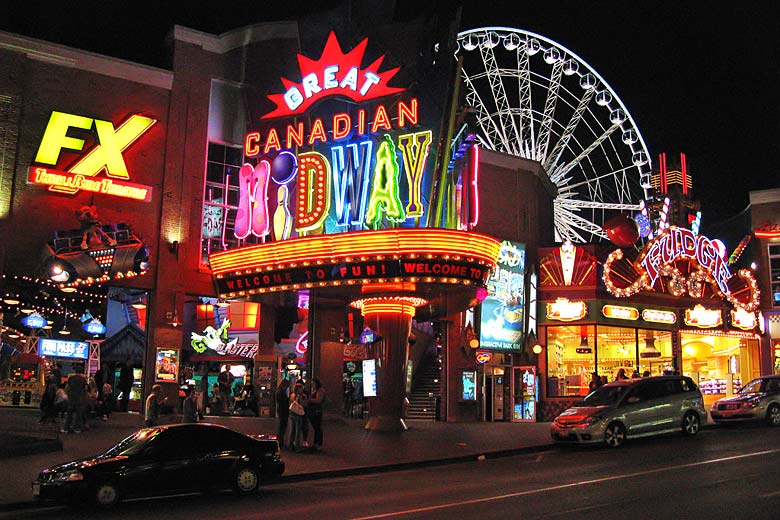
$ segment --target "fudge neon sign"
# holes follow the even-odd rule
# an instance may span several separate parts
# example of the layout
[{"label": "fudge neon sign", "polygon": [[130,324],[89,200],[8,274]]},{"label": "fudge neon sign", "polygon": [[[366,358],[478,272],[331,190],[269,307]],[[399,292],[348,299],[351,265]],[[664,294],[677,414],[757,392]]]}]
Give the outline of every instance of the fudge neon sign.
[{"label": "fudge neon sign", "polygon": [[[53,111],[46,128],[34,161],[35,165],[28,167],[28,182],[48,186],[49,191],[71,194],[75,194],[82,189],[97,193],[146,201],[151,201],[151,187],[126,181],[130,178],[123,154],[126,149],[134,143],[156,123],[155,119],[136,114],[130,116],[115,128],[112,122],[61,112]],[[63,149],[84,152],[79,160],[66,171],[56,168]],[[91,149],[84,151],[85,140],[67,135],[72,128],[90,131],[94,126],[97,141]],[[108,178],[100,179],[92,179],[104,171]],[[39,165],[47,165],[56,167],[52,168]]]},{"label": "fudge neon sign", "polygon": [[315,103],[324,98],[337,95],[346,97],[356,102],[360,102],[403,92],[403,88],[391,87],[386,84],[394,77],[400,68],[395,68],[379,73],[379,68],[385,56],[381,56],[364,69],[360,67],[369,40],[365,39],[347,53],[343,53],[334,32],[331,31],[319,60],[313,60],[298,53],[297,58],[302,80],[297,84],[285,78],[280,78],[286,90],[283,94],[273,94],[266,96],[278,106],[261,118],[266,119],[302,114]]}]

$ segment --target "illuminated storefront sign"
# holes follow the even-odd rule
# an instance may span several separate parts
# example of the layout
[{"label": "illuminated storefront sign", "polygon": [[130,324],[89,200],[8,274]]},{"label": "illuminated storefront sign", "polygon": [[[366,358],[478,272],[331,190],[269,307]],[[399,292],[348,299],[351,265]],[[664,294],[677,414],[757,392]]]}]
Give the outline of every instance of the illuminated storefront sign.
[{"label": "illuminated storefront sign", "polygon": [[21,320],[23,325],[29,328],[34,329],[38,329],[42,328],[47,325],[47,320],[41,315],[36,313],[32,313],[25,317]]},{"label": "illuminated storefront sign", "polygon": [[480,346],[487,349],[504,350],[520,350],[522,342],[525,313],[524,275],[525,271],[525,246],[522,244],[504,241],[499,252],[497,265],[487,282],[488,295],[482,303],[482,307],[480,331]]},{"label": "illuminated storefront sign", "polygon": [[587,314],[587,304],[582,301],[578,301],[572,302],[565,298],[558,298],[555,302],[546,304],[547,311],[546,316],[548,320],[561,321],[575,321],[584,318]]},{"label": "illuminated storefront sign", "polygon": [[703,328],[717,327],[723,324],[722,314],[720,310],[714,309],[706,309],[701,305],[697,305],[692,309],[686,309],[685,312],[684,323],[689,326],[693,326]]},{"label": "illuminated storefront sign", "polygon": [[81,342],[65,340],[57,340],[49,338],[40,338],[38,342],[38,353],[42,356],[79,359],[87,359],[89,352],[89,345],[85,342]]},{"label": "illuminated storefront sign", "polygon": [[488,352],[477,352],[475,356],[475,359],[477,363],[482,364],[489,363],[492,359],[492,353]]},{"label": "illuminated storefront sign", "polygon": [[652,309],[644,309],[642,312],[642,319],[647,322],[667,324],[672,324],[676,323],[677,319],[676,313],[672,311],[668,311]]},{"label": "illuminated storefront sign", "polygon": [[606,305],[602,307],[602,313],[605,317],[609,318],[627,320],[637,320],[639,317],[639,312],[637,308],[612,305]]},{"label": "illuminated storefront sign", "polygon": [[758,326],[756,313],[747,312],[741,309],[730,310],[731,324],[732,326],[743,330],[753,330]]},{"label": "illuminated storefront sign", "polygon": [[[603,280],[608,291],[618,297],[628,297],[642,290],[656,290],[670,293],[674,296],[682,296],[687,292],[691,298],[703,298],[705,287],[709,287],[715,296],[726,299],[734,306],[753,312],[759,305],[759,291],[755,279],[749,270],[743,269],[735,275],[729,270],[728,263],[714,241],[702,235],[695,235],[691,230],[670,226],[647,244],[642,252],[634,262],[625,261],[622,249],[612,251],[604,264]],[[684,268],[677,263],[687,263]]]},{"label": "illuminated storefront sign", "polygon": [[[75,194],[80,190],[149,202],[152,194],[152,186],[128,182],[130,177],[123,156],[124,151],[152,127],[157,121],[151,118],[136,114],[129,117],[115,129],[112,122],[106,121],[60,112],[53,111],[37,152],[33,165],[28,168],[28,183],[48,186],[49,191],[71,194]],[[68,133],[71,128],[90,130],[95,127],[96,144],[88,151],[84,151],[85,140],[69,136]],[[73,150],[81,153],[82,158],[66,171],[56,169],[62,150]],[[96,179],[96,175],[104,171],[109,178]]]},{"label": "illuminated storefront sign", "polygon": [[[446,215],[446,227],[468,229],[478,222],[478,163],[453,173],[451,190],[437,197],[435,217],[430,216],[430,201],[434,199],[433,169],[436,164],[437,137],[431,128],[439,128],[436,115],[422,106],[420,99],[402,88],[387,85],[399,68],[379,73],[383,56],[361,69],[368,41],[364,41],[346,54],[341,51],[335,34],[331,33],[319,60],[298,55],[301,82],[296,83],[283,78],[285,93],[267,95],[277,108],[262,116],[263,120],[286,119],[272,126],[250,131],[245,135],[244,156],[256,159],[256,164],[244,164],[238,173],[239,198],[234,231],[235,238],[244,239],[250,235],[285,240],[308,234],[330,234],[395,227],[440,227],[442,215]],[[350,99],[344,110],[329,113],[313,105],[325,98]],[[277,157],[292,155],[293,170],[276,171]],[[208,224],[209,229],[222,229],[213,222],[214,217],[226,223],[227,214],[213,215]],[[372,101],[393,95],[402,97],[391,102]],[[478,150],[472,145],[469,157],[478,157]]]},{"label": "illuminated storefront sign", "polygon": [[758,228],[754,230],[754,237],[762,239],[780,239],[780,224],[775,224],[768,222],[763,222]]}]

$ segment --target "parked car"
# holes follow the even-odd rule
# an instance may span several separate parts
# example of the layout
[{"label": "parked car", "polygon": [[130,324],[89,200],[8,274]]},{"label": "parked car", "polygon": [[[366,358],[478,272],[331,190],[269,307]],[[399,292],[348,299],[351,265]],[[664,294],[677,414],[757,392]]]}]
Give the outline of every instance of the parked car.
[{"label": "parked car", "polygon": [[679,376],[658,376],[614,382],[598,387],[579,402],[559,415],[551,425],[551,436],[554,441],[564,443],[605,443],[611,447],[619,447],[628,439],[679,431],[691,436],[696,434],[707,417],[701,392],[689,377]]},{"label": "parked car", "polygon": [[746,421],[764,420],[771,426],[780,426],[780,375],[773,375],[756,378],[740,389],[736,395],[719,399],[713,404],[710,413],[714,422],[719,423]]},{"label": "parked car", "polygon": [[275,479],[283,473],[286,464],[280,459],[280,446],[275,438],[251,437],[216,424],[195,423],[170,425],[142,429],[129,436],[102,454],[89,458],[74,461],[44,469],[32,484],[33,495],[39,499],[78,503],[89,500],[102,507],[109,508],[124,498],[151,496],[194,491],[217,490],[231,488],[239,494],[248,494],[257,490],[262,479]]}]

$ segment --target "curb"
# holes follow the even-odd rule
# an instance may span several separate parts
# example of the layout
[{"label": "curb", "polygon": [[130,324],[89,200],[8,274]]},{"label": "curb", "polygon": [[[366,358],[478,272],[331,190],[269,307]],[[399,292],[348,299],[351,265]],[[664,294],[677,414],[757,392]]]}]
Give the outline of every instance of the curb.
[{"label": "curb", "polygon": [[[330,470],[311,473],[303,473],[287,476],[283,476],[278,479],[267,484],[292,483],[341,477],[392,472],[421,467],[431,467],[473,461],[503,458],[518,455],[546,451],[552,448],[555,444],[544,444],[534,446],[441,458],[406,462]],[[10,512],[49,507],[60,507],[56,502],[39,502],[32,500],[25,502],[17,502],[5,504],[0,504],[0,512]]]}]

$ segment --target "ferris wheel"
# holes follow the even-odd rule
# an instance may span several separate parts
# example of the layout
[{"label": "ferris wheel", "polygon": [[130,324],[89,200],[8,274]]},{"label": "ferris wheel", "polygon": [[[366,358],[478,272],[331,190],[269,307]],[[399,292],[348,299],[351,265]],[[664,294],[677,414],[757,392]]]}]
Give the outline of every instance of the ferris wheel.
[{"label": "ferris wheel", "polygon": [[555,42],[532,32],[507,27],[486,27],[459,32],[456,55],[463,60],[461,72],[467,103],[475,111],[478,127],[477,141],[483,147],[539,162],[557,189],[554,205],[554,228],[557,241],[588,242],[607,237],[601,226],[616,213],[639,210],[638,202],[649,194],[652,166],[645,142],[624,104],[603,78],[575,53]]}]

